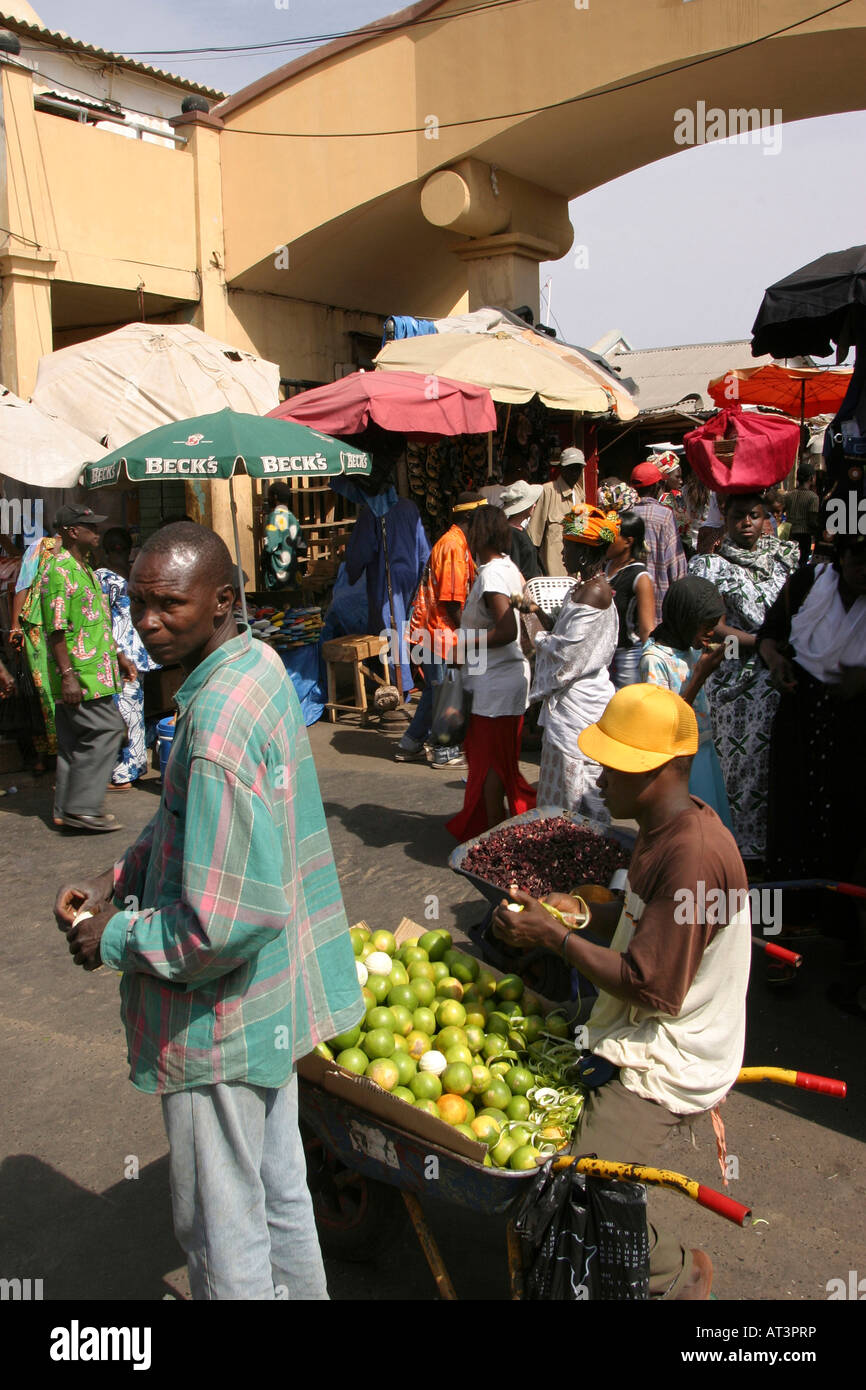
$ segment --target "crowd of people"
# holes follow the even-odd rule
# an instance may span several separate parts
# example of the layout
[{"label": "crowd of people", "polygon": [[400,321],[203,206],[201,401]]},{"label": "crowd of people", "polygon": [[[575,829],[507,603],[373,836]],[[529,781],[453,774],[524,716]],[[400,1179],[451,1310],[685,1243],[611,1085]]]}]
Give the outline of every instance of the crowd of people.
[{"label": "crowd of people", "polygon": [[[464,680],[473,700],[462,749],[435,749],[435,766],[466,769],[464,806],[447,827],[462,842],[536,805],[563,807],[604,823],[609,816],[597,789],[602,769],[575,742],[581,731],[597,721],[614,692],[644,682],[677,693],[695,711],[700,743],[690,771],[689,791],[709,805],[733,834],[751,878],[793,883],[809,876],[866,882],[862,836],[850,811],[850,775],[863,768],[866,701],[866,537],[823,534],[814,469],[803,465],[791,491],[710,494],[669,447],[635,466],[626,481],[611,476],[601,481],[597,507],[586,504],[570,450],[567,479],[540,487],[518,479],[493,495],[467,494],[459,498],[451,530],[434,546],[411,621],[413,639],[436,632],[442,660],[426,681],[421,705],[396,757],[422,760],[432,720],[434,699],[459,631],[486,645],[486,660]],[[542,733],[538,786],[529,787],[519,767],[525,719]],[[553,606],[531,582],[539,572],[564,586]],[[864,943],[855,909],[848,907],[852,954],[859,959]],[[516,530],[533,552],[531,571],[515,543]],[[457,545],[460,567],[448,560]]]}]

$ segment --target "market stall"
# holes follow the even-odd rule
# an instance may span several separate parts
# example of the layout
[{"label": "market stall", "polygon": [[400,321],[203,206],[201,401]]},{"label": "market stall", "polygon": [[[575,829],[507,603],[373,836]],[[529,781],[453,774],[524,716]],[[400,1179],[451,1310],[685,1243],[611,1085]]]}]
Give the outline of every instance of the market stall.
[{"label": "market stall", "polygon": [[[165,476],[197,479],[204,482],[227,478],[229,484],[236,557],[241,575],[240,545],[233,482],[236,471],[245,472],[252,478],[279,479],[298,475],[324,477],[345,473],[356,477],[370,474],[371,462],[367,453],[347,447],[345,443],[300,425],[225,409],[216,413],[178,421],[153,430],[84,469],[83,486],[93,489],[115,485],[123,474],[132,483]],[[254,609],[253,634],[276,645],[297,688],[310,723],[321,715],[312,691],[320,686],[318,670],[313,681],[312,662],[318,663],[317,645],[321,624],[321,613],[278,610],[272,605],[267,611]],[[238,584],[242,620],[249,618],[244,584]]]}]

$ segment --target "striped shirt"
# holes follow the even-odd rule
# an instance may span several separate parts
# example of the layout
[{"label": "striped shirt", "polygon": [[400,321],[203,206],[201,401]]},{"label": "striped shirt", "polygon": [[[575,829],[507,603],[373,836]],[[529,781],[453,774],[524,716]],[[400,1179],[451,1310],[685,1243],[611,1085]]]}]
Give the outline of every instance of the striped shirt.
[{"label": "striped shirt", "polygon": [[781,498],[792,536],[810,535],[819,514],[819,500],[817,494],[809,489],[798,488],[784,494]]},{"label": "striped shirt", "polygon": [[656,622],[660,624],[663,599],[673,581],[687,576],[687,561],[678,533],[673,513],[669,508],[650,498],[643,498],[633,506],[633,510],[644,522],[645,529],[646,565],[654,586],[656,614]]},{"label": "striped shirt", "polygon": [[277,655],[242,629],[194,669],[175,696],[179,712],[158,813],[115,868],[115,904],[127,907],[110,918],[100,946],[104,963],[122,972],[121,999],[132,1083],[142,1091],[164,1093],[235,1080],[273,1089],[289,1082],[294,1062],[317,1043],[358,1023],[364,1008],[313,759],[294,689]]}]

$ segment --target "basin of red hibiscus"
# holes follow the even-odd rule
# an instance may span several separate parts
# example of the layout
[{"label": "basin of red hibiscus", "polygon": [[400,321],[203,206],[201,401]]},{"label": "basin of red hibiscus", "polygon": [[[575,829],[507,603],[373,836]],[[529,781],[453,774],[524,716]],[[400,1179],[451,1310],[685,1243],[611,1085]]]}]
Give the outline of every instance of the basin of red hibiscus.
[{"label": "basin of red hibiscus", "polygon": [[627,866],[635,839],[634,832],[599,823],[578,813],[555,807],[537,808],[506,821],[457,847],[449,857],[449,867],[466,877],[488,902],[498,905],[512,883],[537,898],[554,891],[568,893],[581,884],[591,883],[608,886],[614,874]]}]

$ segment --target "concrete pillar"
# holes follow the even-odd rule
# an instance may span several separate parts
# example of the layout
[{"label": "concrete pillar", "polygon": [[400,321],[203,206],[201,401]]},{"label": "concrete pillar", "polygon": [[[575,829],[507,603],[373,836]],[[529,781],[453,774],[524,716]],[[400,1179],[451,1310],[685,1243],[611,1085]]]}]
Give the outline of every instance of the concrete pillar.
[{"label": "concrete pillar", "polygon": [[55,262],[53,257],[34,248],[0,252],[0,379],[7,388],[25,400],[31,395],[35,385],[39,359],[53,351],[51,292],[51,275]]},{"label": "concrete pillar", "polygon": [[[194,204],[197,262],[201,294],[192,322],[204,332],[224,342],[228,339],[227,293],[225,277],[225,235],[224,231],[220,134],[225,126],[221,119],[203,111],[191,111],[171,120],[172,127],[188,137],[187,150],[194,162]],[[186,497],[188,514],[220,535],[235,557],[235,550],[228,482],[219,481],[205,484],[186,482]],[[256,550],[253,531],[253,485],[245,475],[237,475],[233,484],[237,508],[242,567],[255,588],[258,583]]]},{"label": "concrete pillar", "polygon": [[539,263],[557,258],[560,253],[554,244],[526,234],[508,232],[472,241],[455,249],[455,253],[467,266],[470,311],[489,305],[512,309],[528,304],[537,320],[540,313]]},{"label": "concrete pillar", "polygon": [[53,350],[50,280],[56,263],[52,249],[50,197],[46,186],[36,125],[31,70],[9,53],[0,53],[0,226],[6,230],[0,234],[0,372],[4,386],[26,399],[34,389],[39,358]]}]

